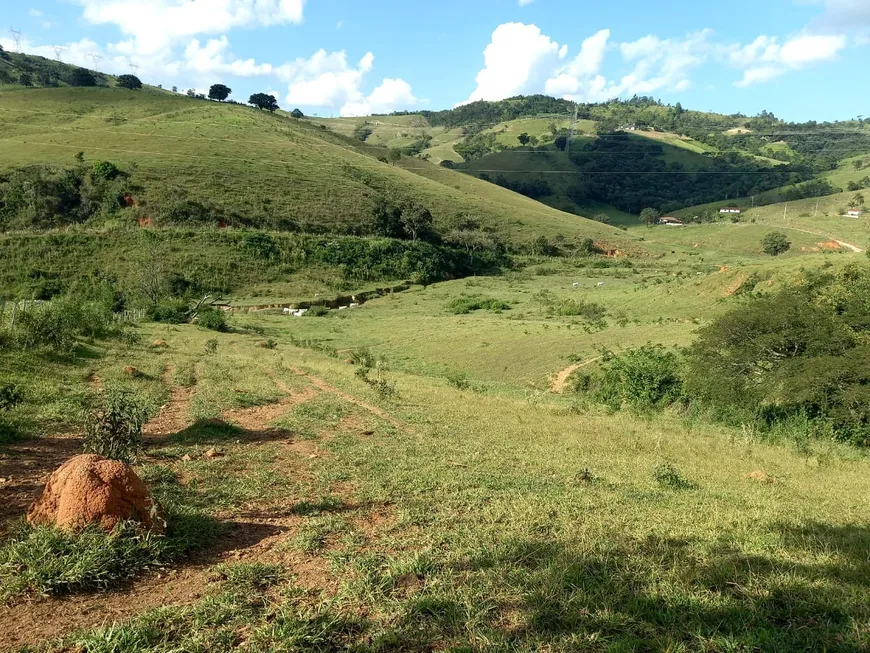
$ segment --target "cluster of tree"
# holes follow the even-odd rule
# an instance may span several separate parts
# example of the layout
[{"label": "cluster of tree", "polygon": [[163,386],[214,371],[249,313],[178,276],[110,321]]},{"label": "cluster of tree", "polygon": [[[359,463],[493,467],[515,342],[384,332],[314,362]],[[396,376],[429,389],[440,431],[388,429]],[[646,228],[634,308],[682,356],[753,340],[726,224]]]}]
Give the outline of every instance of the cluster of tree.
[{"label": "cluster of tree", "polygon": [[137,76],[130,74],[127,74],[117,77],[117,85],[119,88],[123,88],[131,90],[137,90],[141,89],[143,85],[141,81]]},{"label": "cluster of tree", "polygon": [[[634,214],[649,207],[666,213],[683,207],[712,202],[723,198],[753,195],[797,181],[802,181],[811,175],[809,171],[788,166],[770,166],[751,158],[732,153],[714,157],[696,157],[692,162],[698,167],[694,170],[687,170],[677,161],[667,162],[662,144],[626,134],[613,134],[602,138],[573,142],[569,159],[577,169],[579,178],[570,191],[575,202],[594,200],[607,203]],[[667,146],[670,151],[684,155],[686,153]]]},{"label": "cluster of tree", "polygon": [[848,182],[847,186],[847,190],[851,192],[870,188],[870,174],[857,181],[852,181]]},{"label": "cluster of tree", "polygon": [[[250,96],[248,103],[249,104],[259,109],[268,111],[272,113],[280,108],[276,99],[273,95],[262,93],[257,93]],[[300,112],[298,117],[302,117]]]},{"label": "cluster of tree", "polygon": [[481,173],[480,179],[487,181],[493,182],[500,186],[534,199],[538,199],[552,195],[553,191],[548,181],[544,179],[509,179],[504,174],[500,173],[493,179],[485,173]]},{"label": "cluster of tree", "polygon": [[682,353],[648,346],[619,355],[607,354],[601,371],[578,377],[577,389],[591,393],[612,408],[630,407],[641,411],[658,410],[674,405],[691,406],[695,412],[705,412],[715,419],[736,425],[756,424],[764,431],[777,428],[801,438],[813,436],[835,439],[870,447],[870,342],[867,335],[870,322],[870,270],[865,266],[851,265],[837,272],[824,271],[807,273],[800,283],[773,294],[744,295],[738,305],[702,329],[696,342]]},{"label": "cluster of tree", "polygon": [[83,222],[98,216],[110,217],[126,206],[125,195],[132,190],[127,176],[112,163],[96,161],[89,166],[80,153],[75,167],[65,168],[50,166],[35,166],[13,169],[0,174],[0,231],[23,229],[50,229]]},{"label": "cluster of tree", "polygon": [[401,112],[391,115],[421,115],[433,126],[455,127],[476,124],[494,124],[526,116],[536,116],[544,114],[567,115],[573,111],[574,104],[568,100],[558,99],[543,95],[532,95],[530,96],[518,96],[495,102],[479,101],[463,105],[454,109],[439,111]]},{"label": "cluster of tree", "polygon": [[372,212],[372,233],[391,238],[411,240],[438,241],[438,236],[433,227],[434,222],[430,210],[415,200],[407,200],[396,202],[381,196],[376,202]]},{"label": "cluster of tree", "polygon": [[367,122],[363,122],[356,126],[353,133],[354,137],[364,143],[368,138],[372,134],[374,130]]}]

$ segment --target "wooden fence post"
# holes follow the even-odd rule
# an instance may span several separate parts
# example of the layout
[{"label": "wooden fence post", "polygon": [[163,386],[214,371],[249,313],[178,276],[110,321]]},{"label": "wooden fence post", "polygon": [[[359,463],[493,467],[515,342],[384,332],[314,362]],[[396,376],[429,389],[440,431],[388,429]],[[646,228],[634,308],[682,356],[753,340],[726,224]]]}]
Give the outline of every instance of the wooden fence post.
[{"label": "wooden fence post", "polygon": [[14,330],[15,320],[17,315],[18,309],[18,303],[16,299],[13,304],[11,315],[10,326],[10,332]]}]

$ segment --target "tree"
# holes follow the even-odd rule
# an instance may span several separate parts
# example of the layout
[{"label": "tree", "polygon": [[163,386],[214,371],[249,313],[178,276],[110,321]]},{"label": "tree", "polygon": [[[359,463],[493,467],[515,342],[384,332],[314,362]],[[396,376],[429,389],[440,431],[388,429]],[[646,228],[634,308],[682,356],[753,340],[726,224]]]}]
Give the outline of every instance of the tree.
[{"label": "tree", "polygon": [[528,144],[530,139],[528,133],[524,132],[517,137],[517,139],[523,147],[524,146]]},{"label": "tree", "polygon": [[291,117],[298,120],[304,118],[304,114],[303,113],[300,109],[296,108],[294,108],[294,110],[290,113]]},{"label": "tree", "polygon": [[280,108],[274,96],[263,93],[257,93],[250,96],[248,103],[262,110],[267,110],[271,113]]},{"label": "tree", "polygon": [[853,161],[853,166],[856,171],[859,171],[863,169],[865,165],[865,161],[862,159],[855,159],[857,160]]},{"label": "tree", "polygon": [[761,242],[763,252],[772,256],[777,256],[789,250],[791,246],[791,242],[787,238],[785,234],[781,232],[770,232],[764,236]]},{"label": "tree", "polygon": [[455,229],[447,234],[445,240],[449,243],[464,248],[469,257],[469,264],[473,263],[474,256],[475,252],[492,247],[496,244],[492,235],[486,232],[476,229]]},{"label": "tree", "polygon": [[564,135],[560,135],[555,138],[554,143],[556,147],[560,151],[565,151],[567,147],[568,141],[568,137]]},{"label": "tree", "polygon": [[654,208],[644,208],[640,213],[639,218],[641,223],[651,226],[657,224],[661,216],[660,212]]},{"label": "tree", "polygon": [[178,91],[178,87],[173,85],[171,89],[173,93],[177,93]]},{"label": "tree", "polygon": [[353,136],[364,143],[373,132],[373,128],[366,123],[360,123],[354,130]]},{"label": "tree", "polygon": [[131,90],[137,90],[142,88],[142,83],[140,79],[134,75],[130,74],[126,74],[118,77],[117,82],[117,86],[120,88],[125,88]]},{"label": "tree", "polygon": [[32,79],[29,73],[25,72],[21,72],[19,76],[19,83],[26,87],[32,87],[33,85]]},{"label": "tree", "polygon": [[850,208],[862,207],[865,203],[865,197],[860,193],[856,193],[850,200],[848,204]]},{"label": "tree", "polygon": [[372,211],[373,223],[373,232],[378,235],[393,238],[399,238],[403,235],[402,214],[401,209],[384,197],[379,197],[376,201]]},{"label": "tree", "polygon": [[96,80],[91,72],[83,68],[75,68],[69,75],[67,80],[70,86],[79,87],[92,87],[97,85]]},{"label": "tree", "polygon": [[232,89],[223,84],[214,84],[209,88],[208,98],[212,100],[223,101],[227,99],[232,92]]},{"label": "tree", "polygon": [[534,147],[534,146],[538,145],[539,141],[537,137],[533,135],[529,137],[529,144]]},{"label": "tree", "polygon": [[410,237],[413,242],[420,238],[424,238],[431,233],[433,222],[433,218],[428,208],[415,201],[411,201],[402,207],[401,218],[401,224],[405,235]]}]

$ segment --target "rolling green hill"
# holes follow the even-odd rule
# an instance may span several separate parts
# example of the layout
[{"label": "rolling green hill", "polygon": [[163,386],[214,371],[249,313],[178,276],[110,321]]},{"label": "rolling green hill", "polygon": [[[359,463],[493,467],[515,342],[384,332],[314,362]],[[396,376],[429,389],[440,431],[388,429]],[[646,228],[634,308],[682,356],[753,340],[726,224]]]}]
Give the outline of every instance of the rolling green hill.
[{"label": "rolling green hill", "polygon": [[160,221],[160,217],[191,201],[227,223],[276,228],[289,224],[306,231],[366,234],[375,201],[385,196],[420,202],[432,212],[437,227],[446,225],[458,214],[471,214],[512,242],[527,242],[542,234],[620,242],[626,237],[617,230],[546,207],[510,192],[415,158],[386,163],[387,149],[324,129],[317,121],[294,120],[280,113],[270,114],[239,105],[210,102],[154,90],[132,91],[102,88],[13,89],[0,90],[0,137],[5,145],[0,152],[0,170],[37,165],[72,166],[79,151],[87,162],[110,160],[129,176],[126,183],[136,205],[114,219],[130,224],[135,219]]}]

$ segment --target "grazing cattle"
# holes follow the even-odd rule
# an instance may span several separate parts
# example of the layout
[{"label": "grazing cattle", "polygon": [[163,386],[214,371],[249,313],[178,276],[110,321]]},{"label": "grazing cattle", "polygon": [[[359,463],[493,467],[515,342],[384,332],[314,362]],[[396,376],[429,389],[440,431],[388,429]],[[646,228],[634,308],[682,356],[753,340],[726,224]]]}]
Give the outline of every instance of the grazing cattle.
[{"label": "grazing cattle", "polygon": [[578,288],[580,284],[578,282],[574,282],[572,285],[573,288]]},{"label": "grazing cattle", "polygon": [[292,313],[293,311],[294,310],[288,307],[284,307],[282,312],[284,315],[288,315]]},{"label": "grazing cattle", "polygon": [[597,285],[597,287],[601,287],[605,285],[605,282],[598,282]]},{"label": "grazing cattle", "polygon": [[359,303],[355,302],[354,302],[349,305],[349,308],[357,308],[361,305]]}]

